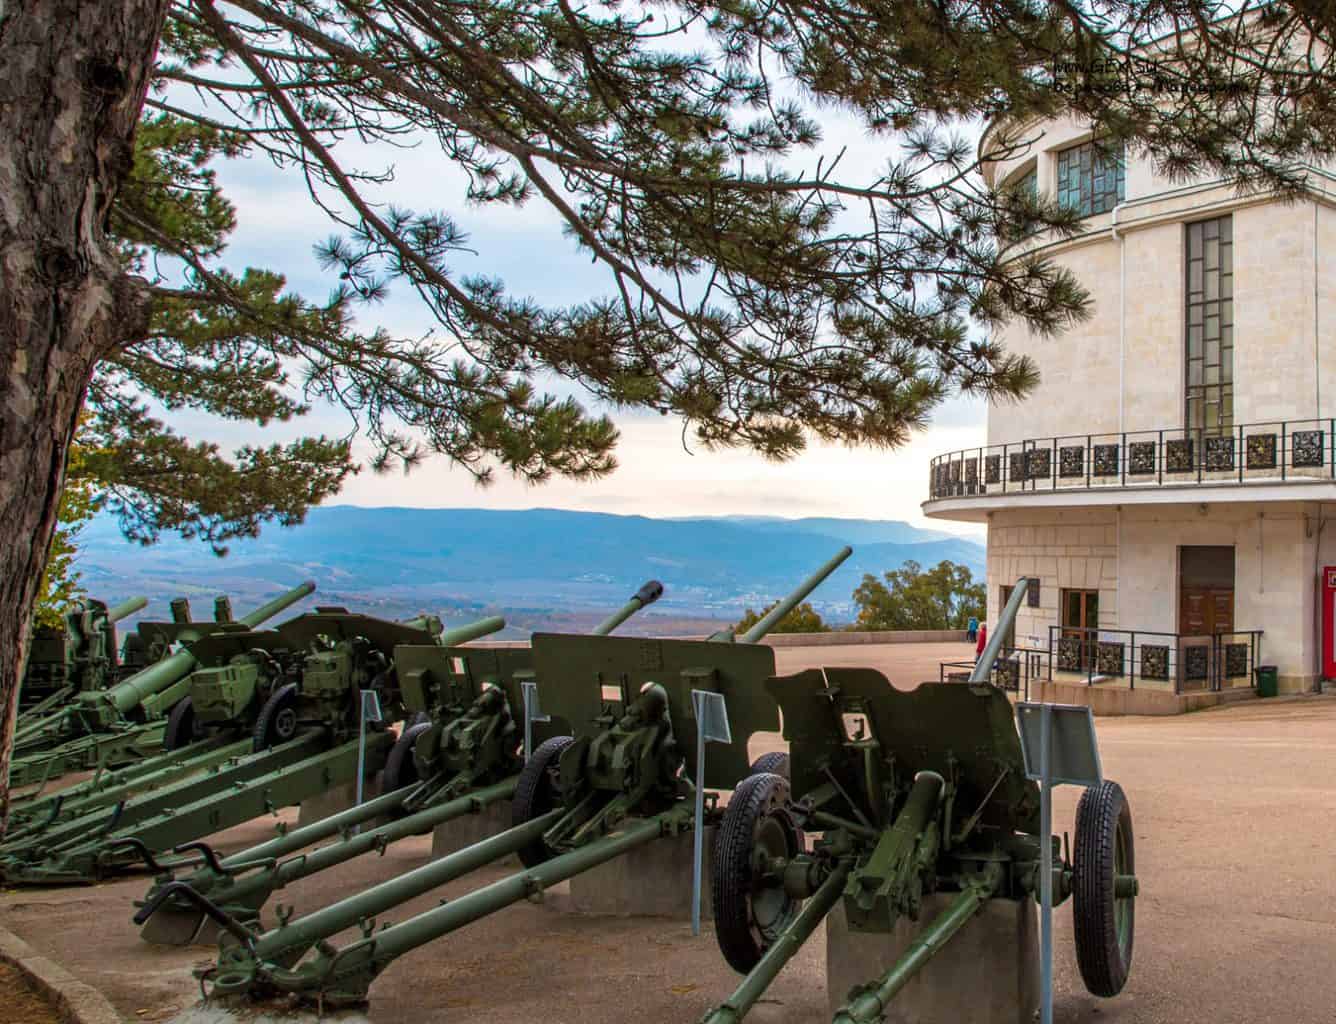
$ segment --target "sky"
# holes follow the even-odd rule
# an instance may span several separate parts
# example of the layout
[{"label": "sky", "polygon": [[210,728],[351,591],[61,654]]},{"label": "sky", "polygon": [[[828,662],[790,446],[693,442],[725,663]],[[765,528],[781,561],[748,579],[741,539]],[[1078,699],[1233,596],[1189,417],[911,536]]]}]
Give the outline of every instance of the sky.
[{"label": "sky", "polygon": [[[501,471],[486,489],[442,458],[430,459],[407,475],[396,469],[379,475],[366,468],[328,503],[379,506],[525,508],[538,506],[657,516],[753,514],[893,519],[974,536],[983,532],[975,525],[927,520],[921,511],[932,456],[983,443],[986,407],[982,401],[955,398],[937,409],[930,427],[899,451],[812,443],[803,455],[779,465],[742,450],[708,451],[689,441],[678,418],[610,410],[621,433],[617,471],[598,481],[580,483],[557,479],[531,487]],[[380,199],[418,210],[445,210],[468,232],[471,249],[451,261],[455,273],[499,275],[511,293],[562,306],[606,294],[608,278],[563,236],[555,214],[537,199],[522,207],[464,207],[461,175],[431,142],[406,150],[360,144],[338,146],[340,159],[362,169],[394,166],[394,181],[380,190]],[[305,179],[298,171],[277,169],[264,155],[216,164],[223,191],[236,207],[238,225],[222,261],[229,269],[258,265],[286,273],[290,288],[314,300],[323,299],[337,282],[317,264],[312,246],[330,236],[333,225],[308,197]],[[202,414],[172,412],[168,423],[190,437],[231,446],[262,441],[269,443],[310,433],[347,434],[351,423],[341,411],[318,407],[301,420],[264,428],[215,420]],[[392,283],[388,300],[359,314],[361,324],[416,338],[432,330],[434,321],[414,292]],[[885,159],[885,142],[867,137],[852,120],[830,111],[823,114],[824,141],[808,160],[846,148],[845,167],[870,169]],[[589,408],[599,408],[566,384]]]}]

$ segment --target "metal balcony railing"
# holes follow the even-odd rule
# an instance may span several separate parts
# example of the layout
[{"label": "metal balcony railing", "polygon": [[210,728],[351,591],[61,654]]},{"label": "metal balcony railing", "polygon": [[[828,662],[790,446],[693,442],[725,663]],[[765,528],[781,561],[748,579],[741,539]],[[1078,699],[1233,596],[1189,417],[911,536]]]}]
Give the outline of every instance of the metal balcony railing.
[{"label": "metal balcony railing", "polygon": [[1277,421],[1244,425],[1218,430],[1173,428],[1160,430],[1059,436],[961,450],[936,457],[930,465],[929,500],[1038,492],[1085,491],[1192,486],[1212,486],[1336,479],[1336,419]]},{"label": "metal balcony railing", "polygon": [[[1032,682],[1051,681],[1120,686],[1135,689],[1138,685],[1172,689],[1175,694],[1256,687],[1254,670],[1258,667],[1263,630],[1241,630],[1208,634],[1181,634],[1168,632],[1049,626],[1047,648],[1005,648],[996,661],[991,676],[992,684],[1029,701]],[[939,682],[965,682],[975,662],[948,661],[939,663]]]},{"label": "metal balcony railing", "polygon": [[1259,663],[1262,630],[1238,630],[1204,634],[1186,634],[1157,631],[1061,627],[1049,626],[1048,651],[1048,676],[1051,680],[1124,685],[1133,690],[1139,682],[1172,687],[1175,694],[1256,686],[1254,672]]},{"label": "metal balcony railing", "polygon": [[[1030,701],[1030,681],[1048,680],[1050,674],[1046,668],[1049,658],[1049,650],[1041,648],[1003,647],[990,673],[990,682],[1020,700]],[[939,662],[939,682],[967,682],[976,662],[963,660]]]}]

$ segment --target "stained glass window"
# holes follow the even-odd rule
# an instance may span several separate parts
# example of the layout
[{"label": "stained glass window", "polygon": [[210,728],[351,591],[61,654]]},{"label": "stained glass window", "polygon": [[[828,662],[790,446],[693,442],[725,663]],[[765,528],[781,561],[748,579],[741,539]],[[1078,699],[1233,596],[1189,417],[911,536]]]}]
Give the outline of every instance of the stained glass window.
[{"label": "stained glass window", "polygon": [[1120,150],[1116,158],[1111,157],[1108,151],[1091,142],[1061,150],[1057,155],[1057,200],[1062,205],[1076,209],[1081,216],[1089,216],[1110,211],[1125,195],[1124,161]]}]

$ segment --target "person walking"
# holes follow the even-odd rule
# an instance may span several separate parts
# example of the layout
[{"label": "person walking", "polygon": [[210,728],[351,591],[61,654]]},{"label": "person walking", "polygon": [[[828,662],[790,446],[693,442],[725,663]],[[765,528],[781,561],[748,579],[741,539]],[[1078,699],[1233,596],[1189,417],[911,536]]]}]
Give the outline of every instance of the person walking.
[{"label": "person walking", "polygon": [[976,649],[976,659],[982,656],[987,643],[987,627],[985,623],[978,625]]},{"label": "person walking", "polygon": [[976,641],[979,629],[979,622],[977,617],[971,616],[968,621],[967,626],[967,639],[971,642]]}]

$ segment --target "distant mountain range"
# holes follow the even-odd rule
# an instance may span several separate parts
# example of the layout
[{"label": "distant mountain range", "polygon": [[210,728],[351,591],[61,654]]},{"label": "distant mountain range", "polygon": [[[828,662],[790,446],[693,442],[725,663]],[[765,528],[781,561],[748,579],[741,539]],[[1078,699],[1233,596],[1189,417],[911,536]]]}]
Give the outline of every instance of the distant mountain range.
[{"label": "distant mountain range", "polygon": [[267,527],[259,538],[234,542],[226,558],[216,558],[206,545],[173,537],[147,548],[125,542],[112,518],[100,517],[82,531],[78,567],[90,594],[114,601],[139,593],[150,598],[149,616],[165,617],[167,599],[182,593],[195,599],[195,616],[209,615],[212,594],[229,592],[238,615],[284,587],[313,578],[319,591],[302,605],[337,604],[393,618],[429,610],[454,623],[495,611],[507,615],[510,636],[524,636],[535,629],[586,628],[623,603],[645,579],[658,578],[667,588],[663,600],[622,627],[624,632],[694,631],[735,619],[745,607],[758,608],[785,593],[847,543],[855,553],[811,598],[815,607],[833,621],[850,621],[854,614],[851,594],[865,573],[879,575],[912,559],[927,567],[947,558],[983,574],[985,547],[979,542],[898,522],[856,519],[743,517],[663,519],[551,509],[519,510],[332,507],[312,509],[303,525],[292,528]]}]

